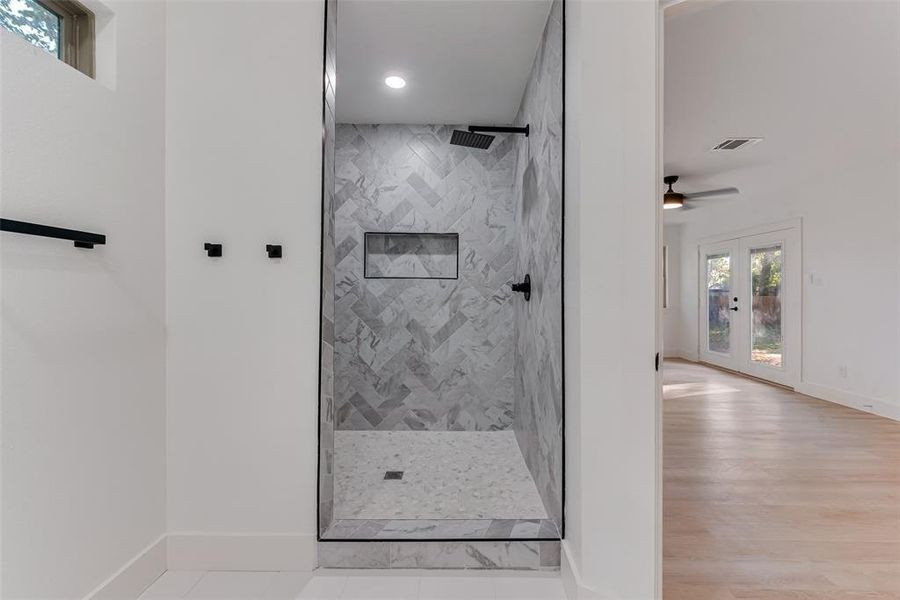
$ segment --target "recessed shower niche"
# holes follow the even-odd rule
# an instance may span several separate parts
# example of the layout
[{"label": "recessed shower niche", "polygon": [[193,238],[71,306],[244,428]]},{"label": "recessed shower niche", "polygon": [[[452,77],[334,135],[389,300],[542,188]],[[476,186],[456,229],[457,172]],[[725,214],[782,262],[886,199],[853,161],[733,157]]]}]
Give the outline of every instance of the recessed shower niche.
[{"label": "recessed shower niche", "polygon": [[455,233],[393,232],[365,232],[364,237],[364,277],[375,279],[458,279],[459,235]]},{"label": "recessed shower niche", "polygon": [[[321,540],[559,540],[563,529],[562,195],[563,101],[563,3],[538,0],[467,2],[412,0],[405,2],[341,0],[327,4],[322,273],[319,524]],[[531,282],[530,301],[512,287],[528,274]],[[388,77],[403,77],[402,89],[385,84]]]}]

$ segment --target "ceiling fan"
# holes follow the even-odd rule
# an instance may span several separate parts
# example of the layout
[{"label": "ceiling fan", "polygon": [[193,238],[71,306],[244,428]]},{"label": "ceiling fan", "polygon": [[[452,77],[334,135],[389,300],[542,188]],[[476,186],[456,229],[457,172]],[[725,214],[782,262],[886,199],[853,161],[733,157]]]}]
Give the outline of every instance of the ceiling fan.
[{"label": "ceiling fan", "polygon": [[663,208],[668,210],[679,208],[690,209],[693,208],[684,202],[711,197],[738,194],[739,190],[735,187],[731,187],[690,193],[685,194],[673,191],[672,187],[678,180],[680,176],[674,175],[664,176],[664,183],[668,186],[668,190],[664,193],[663,202]]}]

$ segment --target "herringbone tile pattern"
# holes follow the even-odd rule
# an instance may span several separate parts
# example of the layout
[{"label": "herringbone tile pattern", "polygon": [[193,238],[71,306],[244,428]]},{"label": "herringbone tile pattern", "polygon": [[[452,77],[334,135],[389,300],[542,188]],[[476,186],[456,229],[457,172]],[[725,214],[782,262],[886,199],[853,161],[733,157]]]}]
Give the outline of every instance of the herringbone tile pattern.
[{"label": "herringbone tile pattern", "polygon": [[551,518],[560,519],[562,514],[562,393],[563,375],[562,352],[562,94],[562,2],[555,0],[549,16],[516,121],[532,125],[529,143],[518,148],[516,196],[521,198],[517,222],[517,250],[518,272],[531,274],[533,288],[531,302],[515,304],[515,324],[517,335],[515,430],[525,459]]},{"label": "herringbone tile pattern", "polygon": [[[336,245],[335,324],[335,416],[337,429],[376,430],[498,430],[510,428],[513,420],[513,369],[515,338],[510,282],[516,279],[513,184],[516,137],[497,137],[489,151],[468,149],[448,144],[453,126],[338,125],[336,149],[335,240]],[[459,233],[459,278],[455,280],[364,279],[363,235],[365,231]]]},{"label": "herringbone tile pattern", "polygon": [[320,444],[319,461],[319,531],[324,532],[332,522],[334,482],[333,472],[334,454],[334,332],[335,302],[334,293],[335,269],[334,216],[333,212],[335,181],[334,159],[336,134],[334,95],[336,55],[337,0],[327,0],[326,43],[326,62],[324,132],[323,166],[322,231],[323,240],[322,249],[320,344],[320,405],[319,440]]}]

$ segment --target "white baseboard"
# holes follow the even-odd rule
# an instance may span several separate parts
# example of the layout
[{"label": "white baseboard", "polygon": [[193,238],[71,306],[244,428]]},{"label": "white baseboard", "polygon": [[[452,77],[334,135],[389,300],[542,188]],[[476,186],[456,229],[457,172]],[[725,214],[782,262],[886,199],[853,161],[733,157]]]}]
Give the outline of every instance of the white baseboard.
[{"label": "white baseboard", "polygon": [[316,566],[316,537],[312,534],[240,533],[176,532],[168,534],[168,568],[172,570],[221,570],[244,571],[313,571]]},{"label": "white baseboard", "polygon": [[859,395],[846,391],[806,382],[802,382],[795,387],[795,391],[810,396],[894,420],[900,421],[900,406],[880,400]]},{"label": "white baseboard", "polygon": [[85,597],[86,600],[135,600],[152,583],[167,570],[295,571],[313,571],[316,566],[316,536],[311,534],[286,534],[264,533],[259,534],[178,532],[161,536]]},{"label": "white baseboard", "polygon": [[164,534],[133,558],[117,572],[85,597],[91,600],[134,600],[167,569],[167,556],[166,535]]},{"label": "white baseboard", "polygon": [[614,596],[608,595],[604,595],[586,586],[581,576],[577,565],[573,559],[569,545],[567,541],[563,539],[561,547],[560,574],[565,591],[568,600],[616,600]]},{"label": "white baseboard", "polygon": [[[819,399],[831,402],[890,419],[900,422],[900,404],[893,404],[885,401],[867,397],[850,392],[838,389],[806,382],[802,382],[794,387],[796,392]],[[664,358],[675,358],[695,362],[699,361],[698,353],[676,349],[670,349],[665,351]]]}]

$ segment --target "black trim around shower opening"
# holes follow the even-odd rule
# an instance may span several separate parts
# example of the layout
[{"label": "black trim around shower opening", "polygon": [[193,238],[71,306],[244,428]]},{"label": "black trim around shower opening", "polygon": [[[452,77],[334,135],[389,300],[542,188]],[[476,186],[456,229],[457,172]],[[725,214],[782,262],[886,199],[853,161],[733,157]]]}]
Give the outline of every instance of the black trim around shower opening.
[{"label": "black trim around shower opening", "polygon": [[566,429],[565,326],[565,235],[566,225],[565,214],[566,198],[565,194],[566,180],[566,44],[566,10],[567,0],[560,0],[562,16],[561,30],[562,44],[562,63],[561,86],[562,103],[561,126],[561,207],[560,252],[561,274],[560,287],[561,349],[561,434],[562,438],[561,451],[561,511],[559,528],[560,540],[565,539],[566,509]]},{"label": "black trim around shower opening", "polygon": [[[566,194],[566,80],[567,34],[566,7],[568,0],[559,0],[561,4],[562,19],[561,86],[562,103],[561,126],[561,205],[560,252],[561,274],[560,287],[561,347],[560,351],[561,363],[561,510],[559,522],[559,537],[545,538],[448,538],[422,539],[377,538],[361,539],[328,539],[322,537],[321,524],[321,426],[322,354],[322,318],[324,314],[322,287],[324,282],[325,218],[325,160],[326,144],[324,134],[322,140],[320,251],[320,277],[319,294],[320,298],[318,352],[318,381],[316,403],[317,408],[316,487],[316,542],[426,542],[430,543],[473,542],[552,542],[565,540],[566,514],[566,483],[567,479],[566,458],[566,400],[565,309],[565,266]],[[322,0],[324,5],[323,40],[323,51],[322,128],[325,133],[327,113],[325,76],[327,68],[328,30],[328,0]],[[335,47],[337,41],[335,30]]]},{"label": "black trim around shower opening", "polygon": [[316,480],[315,484],[316,492],[316,534],[317,542],[322,541],[321,520],[321,492],[322,478],[321,469],[322,397],[322,366],[323,352],[322,348],[324,308],[323,290],[324,286],[325,250],[325,214],[326,196],[325,177],[327,141],[326,137],[327,117],[327,91],[328,85],[327,78],[329,14],[328,6],[329,0],[322,0],[324,7],[322,59],[322,117],[321,124],[322,128],[320,186],[321,196],[320,215],[320,261],[319,290],[320,305],[317,343],[318,347],[316,411]]}]

